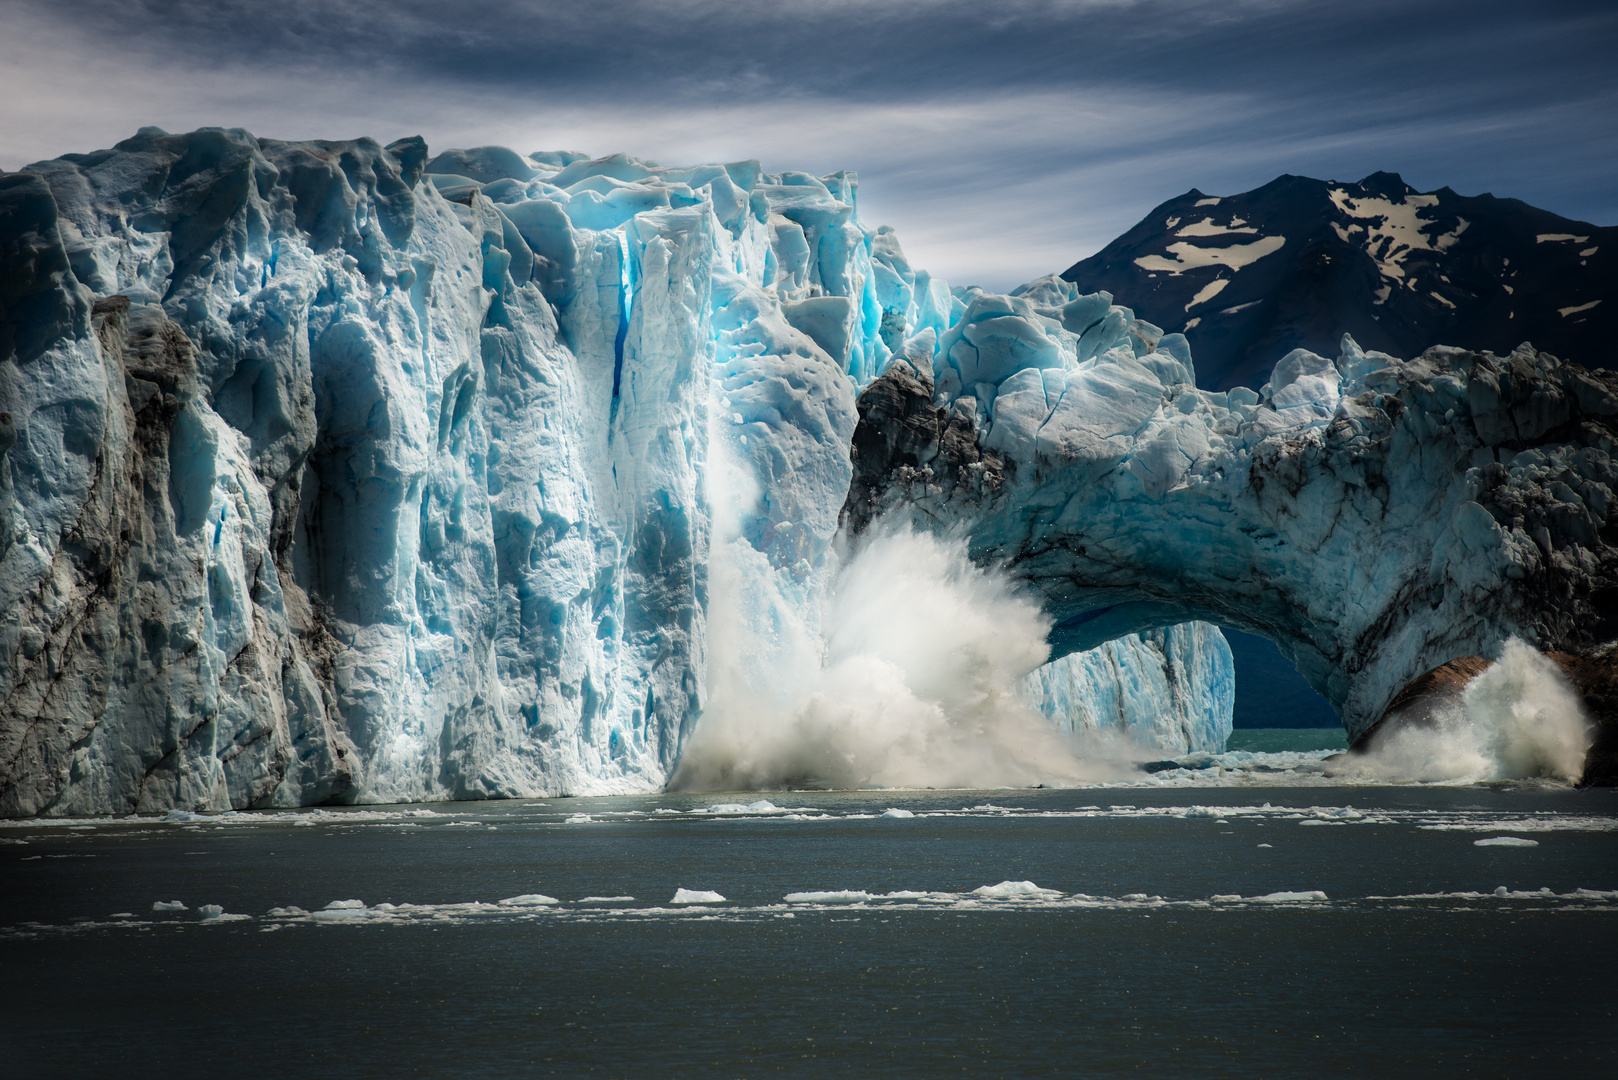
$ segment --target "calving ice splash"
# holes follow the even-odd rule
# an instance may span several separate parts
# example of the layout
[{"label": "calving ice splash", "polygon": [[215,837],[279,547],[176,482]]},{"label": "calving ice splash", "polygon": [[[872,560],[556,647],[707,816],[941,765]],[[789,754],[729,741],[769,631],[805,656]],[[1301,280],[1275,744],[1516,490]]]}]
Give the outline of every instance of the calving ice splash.
[{"label": "calving ice splash", "polygon": [[[946,787],[1025,786],[1122,777],[1129,769],[1119,748],[1105,747],[1101,731],[1083,743],[1039,713],[1025,677],[1047,661],[1050,620],[1003,575],[972,564],[963,543],[901,528],[875,529],[833,566],[816,627],[803,621],[804,611],[782,601],[766,563],[738,547],[725,548],[715,560],[710,618],[710,699],[672,781],[673,787],[718,790],[810,785],[833,787]],[[1084,751],[1113,750],[1103,757]]]},{"label": "calving ice splash", "polygon": [[1500,660],[1468,683],[1460,700],[1442,707],[1426,724],[1401,727],[1386,738],[1377,740],[1363,756],[1343,764],[1342,773],[1399,781],[1486,781],[1526,777],[1547,777],[1574,782],[1580,778],[1593,736],[1592,725],[1580,700],[1557,665],[1514,637],[1505,644]]},{"label": "calving ice splash", "polygon": [[[1458,360],[1402,362],[1346,344],[1338,362],[1300,352],[1285,358],[1266,393],[1200,394],[1186,341],[1053,277],[1000,297],[950,285],[910,266],[893,232],[861,223],[853,174],[767,173],[756,161],[673,169],[634,159],[482,149],[430,155],[421,140],[285,143],[230,129],[171,135],[149,128],[111,150],[48,161],[0,178],[0,213],[21,244],[5,255],[8,366],[0,387],[0,643],[8,694],[0,710],[0,813],[55,815],[652,791],[666,784],[1069,784],[1113,778],[1132,758],[1219,752],[1230,725],[1232,658],[1209,618],[1233,612],[1294,643],[1300,668],[1340,703],[1355,735],[1382,691],[1344,682],[1349,665],[1409,679],[1440,642],[1419,627],[1366,636],[1370,605],[1339,613],[1322,598],[1304,626],[1295,603],[1321,562],[1403,582],[1409,568],[1354,563],[1376,544],[1345,525],[1327,541],[1286,535],[1233,571],[1273,518],[1346,521],[1371,467],[1351,454],[1304,459],[1340,429],[1365,435],[1392,414],[1426,453],[1457,439]],[[1548,511],[1553,537],[1597,535],[1609,459],[1566,447],[1511,459],[1463,491],[1449,466],[1395,479],[1439,490],[1439,565],[1421,580],[1476,616],[1444,641],[1492,649],[1525,620],[1499,583],[1536,572],[1535,522],[1499,524],[1464,492],[1588,491],[1579,508]],[[1547,374],[1569,407],[1604,416],[1604,391],[1570,367]],[[1437,405],[1376,406],[1424,371]],[[1129,602],[1102,601],[1085,574],[1106,563]],[[1260,465],[1276,484],[1231,494]],[[1289,504],[1313,477],[1339,485]],[[1174,544],[1223,553],[1201,565]]]}]

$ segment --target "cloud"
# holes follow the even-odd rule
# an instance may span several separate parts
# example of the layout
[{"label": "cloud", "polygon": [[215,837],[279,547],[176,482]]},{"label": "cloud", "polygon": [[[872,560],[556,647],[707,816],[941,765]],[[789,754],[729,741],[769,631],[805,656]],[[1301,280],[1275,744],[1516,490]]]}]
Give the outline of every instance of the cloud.
[{"label": "cloud", "polygon": [[274,5],[223,0],[11,0],[0,35],[0,167],[110,145],[147,123],[178,131],[204,125],[239,126],[275,138],[425,135],[435,148],[488,144],[628,153],[672,163],[759,157],[769,169],[859,170],[863,217],[896,226],[913,261],[953,280],[1003,288],[1090,254],[1162,201],[1194,186],[1221,194],[1252,188],[1283,172],[1352,179],[1386,167],[1420,186],[1495,191],[1601,224],[1618,220],[1610,163],[1618,158],[1618,78],[1610,71],[1618,18],[1598,5],[1366,1],[1356,5],[1115,0],[1031,0],[991,6],[958,2],[595,0],[591,4],[471,0],[452,6],[425,0],[284,0]]}]

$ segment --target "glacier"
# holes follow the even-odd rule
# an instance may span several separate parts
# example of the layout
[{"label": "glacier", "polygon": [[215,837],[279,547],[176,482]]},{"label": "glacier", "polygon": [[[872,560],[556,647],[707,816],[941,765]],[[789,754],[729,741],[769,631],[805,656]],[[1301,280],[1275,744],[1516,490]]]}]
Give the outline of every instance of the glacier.
[{"label": "glacier", "polygon": [[[757,161],[671,169],[629,157],[478,149],[431,155],[423,141],[280,142],[225,128],[172,135],[150,127],[111,149],[38,163],[0,178],[0,814],[59,815],[647,791],[667,782],[709,701],[715,574],[728,575],[753,636],[811,633],[838,562],[862,397],[895,363],[920,372],[974,329],[985,298],[910,267],[893,232],[860,223],[855,174],[766,173]],[[1029,674],[1022,687],[1068,729],[1120,727],[1165,750],[1217,749],[1230,726],[1230,653],[1215,628],[1195,623],[1130,627]],[[1175,352],[1162,341],[1147,364]]]},{"label": "glacier", "polygon": [[1261,390],[1199,391],[1186,339],[1140,320],[1105,292],[1081,295],[1073,284],[1051,275],[1004,296],[974,295],[926,363],[902,358],[862,393],[855,442],[856,474],[844,512],[853,531],[878,515],[904,514],[929,527],[965,533],[974,559],[1003,564],[1044,597],[1056,656],[1132,633],[1200,618],[1246,629],[1275,641],[1304,677],[1336,706],[1351,740],[1365,733],[1409,681],[1457,656],[1497,656],[1513,637],[1542,649],[1590,655],[1618,637],[1618,466],[1618,372],[1585,369],[1523,345],[1507,355],[1436,346],[1409,361],[1362,348],[1346,334],[1335,360],[1298,348],[1282,358]]}]

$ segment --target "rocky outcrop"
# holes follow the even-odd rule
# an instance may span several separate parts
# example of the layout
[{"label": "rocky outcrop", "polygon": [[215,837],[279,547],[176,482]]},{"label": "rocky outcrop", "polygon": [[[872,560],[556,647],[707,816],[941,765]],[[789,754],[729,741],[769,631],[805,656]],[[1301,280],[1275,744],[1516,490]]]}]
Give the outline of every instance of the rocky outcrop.
[{"label": "rocky outcrop", "polygon": [[1562,670],[1582,700],[1587,715],[1595,729],[1593,739],[1586,757],[1581,786],[1618,787],[1618,648],[1610,647],[1585,655],[1553,652],[1549,654]]}]

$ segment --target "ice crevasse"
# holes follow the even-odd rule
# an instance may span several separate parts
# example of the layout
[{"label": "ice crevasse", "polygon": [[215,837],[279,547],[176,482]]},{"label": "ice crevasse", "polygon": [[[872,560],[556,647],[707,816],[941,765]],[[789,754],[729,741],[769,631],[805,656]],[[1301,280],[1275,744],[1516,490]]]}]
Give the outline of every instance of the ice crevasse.
[{"label": "ice crevasse", "polygon": [[[830,573],[850,479],[857,393],[904,354],[930,361],[982,297],[910,268],[892,232],[860,223],[853,174],[766,173],[756,162],[669,169],[635,159],[483,149],[431,155],[422,140],[284,143],[217,128],[180,136],[146,129],[111,150],[42,162],[0,179],[0,602],[0,814],[60,814],[644,791],[665,783],[706,703],[712,560],[740,556],[784,618],[810,625]],[[1125,636],[1037,671],[1027,684],[1061,724],[1137,728],[1166,749],[1217,749],[1230,723],[1230,654],[1213,626],[1190,623]]]}]

